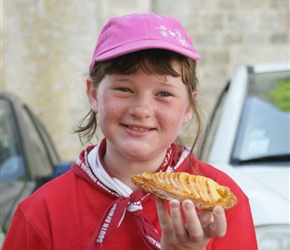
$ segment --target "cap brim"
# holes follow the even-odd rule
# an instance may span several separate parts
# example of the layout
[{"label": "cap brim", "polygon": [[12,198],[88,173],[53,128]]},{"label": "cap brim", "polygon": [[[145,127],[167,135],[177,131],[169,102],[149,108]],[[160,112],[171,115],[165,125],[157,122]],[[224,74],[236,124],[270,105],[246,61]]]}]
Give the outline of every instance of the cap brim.
[{"label": "cap brim", "polygon": [[200,57],[195,51],[170,43],[165,42],[167,41],[153,40],[147,40],[143,41],[137,41],[133,43],[127,44],[120,47],[115,48],[111,48],[99,55],[96,55],[92,63],[96,61],[102,61],[120,56],[125,54],[130,53],[141,50],[148,49],[162,49],[172,51],[183,55],[193,59],[197,61],[201,58]]}]

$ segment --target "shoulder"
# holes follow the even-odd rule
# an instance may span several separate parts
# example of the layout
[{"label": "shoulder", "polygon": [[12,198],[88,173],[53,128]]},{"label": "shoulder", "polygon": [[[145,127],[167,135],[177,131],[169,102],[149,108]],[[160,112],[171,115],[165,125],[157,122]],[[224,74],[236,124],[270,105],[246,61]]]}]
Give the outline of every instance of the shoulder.
[{"label": "shoulder", "polygon": [[99,203],[104,201],[109,202],[111,201],[111,197],[100,191],[96,188],[89,182],[85,179],[76,174],[73,170],[69,170],[69,171],[60,176],[53,180],[47,183],[37,190],[26,199],[19,204],[19,208],[24,214],[27,218],[34,217],[33,214],[37,211],[38,215],[47,216],[49,213],[49,217],[56,216],[63,216],[67,213],[72,213],[74,209],[75,211],[91,203]]},{"label": "shoulder", "polygon": [[233,181],[231,177],[229,175],[213,166],[209,164],[204,162],[197,159],[193,159],[192,163],[193,163],[192,167],[194,172],[195,170],[197,174],[205,176],[210,178],[214,180],[220,184],[223,185],[229,182],[232,183]]},{"label": "shoulder", "polygon": [[[256,249],[256,241],[253,221],[248,197],[246,195],[233,178],[232,178],[226,173],[218,169],[211,165],[201,161],[194,158],[192,160],[192,167],[188,166],[187,171],[188,173],[201,175],[212,179],[221,185],[227,187],[234,193],[237,198],[237,205],[226,211],[227,223],[227,233],[225,237],[214,239],[211,241],[213,248],[221,249]],[[237,246],[236,243],[240,241],[243,240],[243,244]]]},{"label": "shoulder", "polygon": [[238,199],[238,203],[248,203],[248,198],[243,191],[235,181],[233,178],[232,178],[226,173],[218,169],[211,165],[199,160],[194,158],[193,160],[192,158],[192,167],[188,167],[188,172],[192,174],[196,174],[204,176],[210,178],[216,182],[220,185],[228,187],[237,197]]},{"label": "shoulder", "polygon": [[38,203],[45,199],[47,192],[48,194],[50,189],[52,193],[63,189],[60,188],[60,185],[61,187],[60,180],[64,180],[68,178],[66,177],[65,179],[64,176],[68,176],[70,171],[66,173],[57,178],[50,181],[45,184],[36,190],[29,196],[26,199],[19,203],[19,208],[20,206],[23,210],[24,209],[27,207],[29,207],[29,204],[34,203]]},{"label": "shoulder", "polygon": [[27,198],[24,201],[20,202],[19,207],[25,215],[30,215],[30,213],[34,213],[35,210],[41,208],[43,212],[50,209],[52,207],[59,207],[63,205],[67,201],[69,197],[73,195],[74,189],[79,185],[83,185],[79,182],[83,181],[75,175],[70,169],[68,172],[50,181],[38,189]]}]

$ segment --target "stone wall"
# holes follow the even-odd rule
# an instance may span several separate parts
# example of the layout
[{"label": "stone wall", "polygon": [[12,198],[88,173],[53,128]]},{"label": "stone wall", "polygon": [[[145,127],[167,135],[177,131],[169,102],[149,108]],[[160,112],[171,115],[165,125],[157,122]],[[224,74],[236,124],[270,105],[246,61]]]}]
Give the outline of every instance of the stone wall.
[{"label": "stone wall", "polygon": [[[74,159],[82,147],[79,142],[77,135],[70,133],[78,121],[84,116],[88,109],[88,105],[84,92],[85,88],[84,75],[87,71],[94,45],[101,28],[111,16],[127,14],[133,12],[143,12],[152,11],[159,14],[170,15],[178,18],[188,31],[195,45],[202,57],[199,63],[198,73],[200,82],[199,94],[200,104],[203,108],[206,117],[210,112],[218,94],[231,76],[240,65],[273,62],[289,61],[289,2],[285,0],[149,0],[125,0],[121,1],[111,0],[64,0],[60,1],[52,0],[2,0],[2,65],[1,90],[16,94],[26,102],[45,123],[62,155],[63,160]],[[185,138],[186,144],[190,141]]]}]

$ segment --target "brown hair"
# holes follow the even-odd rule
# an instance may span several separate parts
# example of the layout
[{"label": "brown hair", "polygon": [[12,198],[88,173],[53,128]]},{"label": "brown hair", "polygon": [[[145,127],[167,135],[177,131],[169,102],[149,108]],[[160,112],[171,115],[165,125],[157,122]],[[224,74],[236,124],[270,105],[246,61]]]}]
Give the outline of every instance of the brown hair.
[{"label": "brown hair", "polygon": [[[198,81],[196,75],[196,63],[194,60],[174,52],[160,49],[148,49],[131,53],[104,61],[96,62],[93,68],[89,74],[90,77],[93,81],[93,85],[96,89],[106,74],[122,74],[129,75],[134,73],[139,69],[140,69],[149,74],[162,74],[177,77],[181,76],[183,83],[186,85],[190,104],[197,121],[197,133],[192,146],[192,151],[201,132],[201,119],[196,102],[192,95],[193,92],[197,90]],[[78,133],[81,141],[84,137],[88,141],[93,138],[97,129],[97,118],[95,113],[91,110],[90,110],[80,123],[76,130],[74,132]],[[174,69],[174,65],[179,65],[180,69],[180,74]],[[176,142],[182,144],[180,139],[176,137]]]}]

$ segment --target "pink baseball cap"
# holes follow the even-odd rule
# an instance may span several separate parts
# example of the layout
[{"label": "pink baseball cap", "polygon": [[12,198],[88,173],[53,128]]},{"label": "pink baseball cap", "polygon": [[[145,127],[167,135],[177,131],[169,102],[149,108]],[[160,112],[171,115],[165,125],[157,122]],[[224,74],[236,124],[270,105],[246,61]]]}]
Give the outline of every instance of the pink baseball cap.
[{"label": "pink baseball cap", "polygon": [[91,71],[96,61],[102,61],[113,58],[136,51],[147,49],[163,49],[173,51],[193,59],[197,61],[200,57],[191,41],[189,36],[178,20],[172,17],[157,15],[154,13],[146,13],[142,14],[134,14],[111,18],[103,28],[99,36],[90,66]]}]

